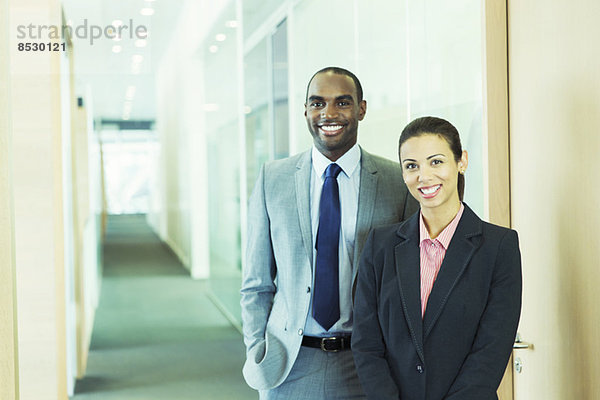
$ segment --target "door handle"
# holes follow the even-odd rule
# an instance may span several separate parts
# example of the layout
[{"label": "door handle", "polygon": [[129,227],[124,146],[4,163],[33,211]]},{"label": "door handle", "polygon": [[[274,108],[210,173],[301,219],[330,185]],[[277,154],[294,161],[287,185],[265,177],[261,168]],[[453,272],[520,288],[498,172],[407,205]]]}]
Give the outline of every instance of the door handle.
[{"label": "door handle", "polygon": [[531,343],[526,342],[522,341],[522,339],[520,333],[517,333],[514,344],[513,345],[513,349],[533,349],[533,344]]}]

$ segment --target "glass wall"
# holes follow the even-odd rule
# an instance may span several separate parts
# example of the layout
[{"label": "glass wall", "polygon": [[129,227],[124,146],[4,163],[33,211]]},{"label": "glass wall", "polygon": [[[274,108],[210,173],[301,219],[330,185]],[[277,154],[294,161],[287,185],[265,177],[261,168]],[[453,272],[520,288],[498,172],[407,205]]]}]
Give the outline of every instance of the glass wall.
[{"label": "glass wall", "polygon": [[367,114],[360,126],[359,141],[366,150],[397,161],[397,143],[400,132],[409,119],[409,107],[411,95],[409,84],[407,25],[407,4],[403,1],[397,2],[386,2],[381,8],[371,7],[363,2],[359,2],[357,11],[359,18],[356,43],[358,52],[356,72],[363,86],[364,96],[367,102]]},{"label": "glass wall", "polygon": [[484,215],[483,204],[482,123],[482,89],[482,41],[481,1],[463,0],[456,2],[447,2],[438,0],[420,1],[412,0],[407,3],[408,71],[408,86],[410,95],[408,106],[410,119],[425,115],[439,116],[452,122],[460,132],[463,146],[469,153],[469,166],[466,177],[465,201],[480,215]]},{"label": "glass wall", "polygon": [[[358,0],[303,0],[271,1],[245,0],[231,3],[209,36],[204,51],[206,96],[211,99],[205,107],[209,137],[211,276],[231,275],[237,277],[229,283],[235,300],[229,300],[233,314],[239,316],[239,268],[243,244],[240,240],[244,206],[254,186],[260,167],[264,162],[309,149],[312,143],[303,114],[307,82],[315,71],[327,66],[340,66],[354,71],[362,82],[367,106],[367,114],[359,129],[359,143],[368,151],[397,161],[397,142],[401,131],[406,124],[418,116],[433,115],[448,119],[457,127],[470,156],[465,200],[478,214],[483,215],[482,102],[482,9],[478,0],[462,0],[450,3],[440,0],[412,0],[367,2]],[[226,22],[235,19],[235,6],[244,20],[236,22],[242,29],[237,44],[228,39],[218,45],[218,50],[207,51]]]},{"label": "glass wall", "polygon": [[273,146],[275,159],[283,158],[289,156],[289,104],[288,100],[289,94],[288,63],[287,20],[283,20],[277,27],[271,38],[272,44],[272,56],[273,86],[272,90],[273,106]]},{"label": "glass wall", "polygon": [[[311,141],[302,112],[306,87],[309,77],[318,69],[331,65],[346,67],[357,74],[363,85],[364,97],[367,101],[367,114],[359,129],[359,143],[368,151],[396,160],[398,138],[403,127],[415,117],[430,115],[446,118],[458,128],[465,148],[469,151],[470,163],[466,176],[467,181],[465,199],[476,212],[483,216],[482,105],[482,39],[481,3],[476,0],[462,0],[458,3],[432,0],[379,1],[376,7],[371,3],[360,1],[330,1],[304,0],[292,10],[293,27],[290,45],[293,92],[294,99],[289,100],[296,106],[291,115],[294,126],[296,151],[310,147]],[[327,15],[329,29],[325,29],[315,21],[315,15]]]},{"label": "glass wall", "polygon": [[240,84],[238,78],[238,52],[236,14],[235,4],[230,4],[223,12],[208,35],[205,46],[201,50],[204,72],[204,93],[205,103],[203,107],[207,142],[209,243],[210,251],[210,287],[214,295],[235,315],[239,315],[239,288],[241,265],[240,200],[240,169],[243,162],[240,158],[240,124],[238,112],[238,95]]},{"label": "glass wall", "polygon": [[269,63],[268,38],[264,38],[244,56],[245,98],[245,110],[246,116],[245,120],[246,136],[246,165],[248,196],[250,195],[260,168],[263,163],[273,158],[272,149],[272,111],[270,107],[269,97],[270,79],[272,69]]},{"label": "glass wall", "polygon": [[288,48],[287,22],[284,18],[273,30],[268,33],[253,47],[248,49],[244,59],[245,105],[247,182],[248,194],[249,197],[256,181],[260,167],[267,161],[289,156],[289,110]]},{"label": "glass wall", "polygon": [[358,74],[356,70],[356,34],[353,1],[341,0],[322,1],[306,0],[298,3],[291,14],[292,25],[290,32],[290,76],[292,84],[291,102],[290,119],[292,125],[292,148],[296,153],[311,147],[312,141],[303,113],[307,86],[310,77],[318,70],[327,66],[338,66],[346,68]]}]

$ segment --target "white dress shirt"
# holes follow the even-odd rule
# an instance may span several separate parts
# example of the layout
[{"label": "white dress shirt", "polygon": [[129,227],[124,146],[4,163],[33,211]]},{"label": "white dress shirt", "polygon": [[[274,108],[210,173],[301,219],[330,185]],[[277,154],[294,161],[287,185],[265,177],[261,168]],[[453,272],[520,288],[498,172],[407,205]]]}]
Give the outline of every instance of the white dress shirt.
[{"label": "white dress shirt", "polygon": [[[340,319],[331,327],[329,331],[325,331],[312,316],[312,298],[309,308],[309,312],[304,332],[308,336],[333,336],[337,333],[350,333],[352,329],[352,267],[355,241],[355,237],[360,181],[360,164],[361,154],[359,146],[356,144],[335,162],[343,169],[337,177],[339,191],[341,214],[341,224],[339,246],[339,269]],[[317,235],[319,220],[319,207],[322,188],[324,182],[326,167],[332,163],[313,146],[312,153],[312,167],[310,189],[310,208],[312,227],[313,244]],[[314,289],[314,272],[316,257],[316,251],[313,245],[313,286]]]}]

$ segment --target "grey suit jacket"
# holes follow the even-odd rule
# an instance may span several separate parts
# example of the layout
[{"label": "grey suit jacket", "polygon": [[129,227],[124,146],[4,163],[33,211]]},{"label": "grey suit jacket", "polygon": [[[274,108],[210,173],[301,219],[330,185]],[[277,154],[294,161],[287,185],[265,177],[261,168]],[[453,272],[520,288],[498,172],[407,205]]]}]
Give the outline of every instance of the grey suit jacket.
[{"label": "grey suit jacket", "polygon": [[[243,369],[243,374],[249,386],[259,390],[277,387],[286,379],[296,359],[300,346],[310,303],[313,261],[313,243],[310,212],[310,182],[312,163],[310,150],[286,159],[273,161],[263,166],[249,202],[248,215],[248,239],[246,263],[244,267],[241,294],[242,315],[244,339],[247,351],[247,359]],[[354,285],[356,281],[358,260],[368,234],[372,227],[396,223],[403,220],[418,209],[418,205],[408,192],[402,180],[400,166],[396,163],[370,154],[361,149],[361,171],[353,269]]]}]

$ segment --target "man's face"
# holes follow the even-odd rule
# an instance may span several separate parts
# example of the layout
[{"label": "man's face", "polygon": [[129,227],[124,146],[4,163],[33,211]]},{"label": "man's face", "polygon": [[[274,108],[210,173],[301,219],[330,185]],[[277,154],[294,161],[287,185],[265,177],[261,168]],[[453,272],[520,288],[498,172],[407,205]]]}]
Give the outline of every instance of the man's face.
[{"label": "man's face", "polygon": [[364,118],[366,111],[366,101],[358,101],[354,81],[349,76],[328,72],[316,74],[309,86],[307,100],[304,114],[316,148],[331,161],[335,161],[348,151],[357,141],[357,134],[358,122]]}]

